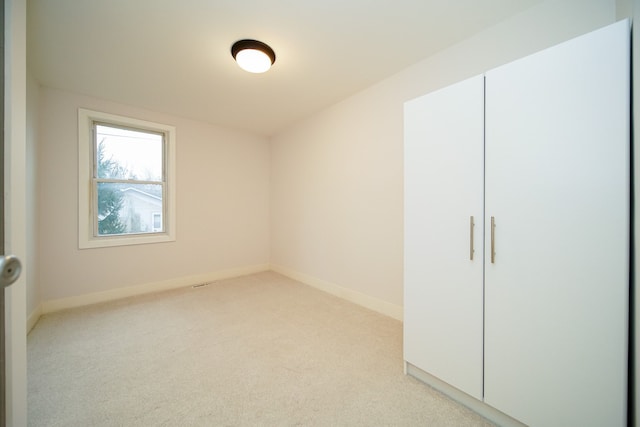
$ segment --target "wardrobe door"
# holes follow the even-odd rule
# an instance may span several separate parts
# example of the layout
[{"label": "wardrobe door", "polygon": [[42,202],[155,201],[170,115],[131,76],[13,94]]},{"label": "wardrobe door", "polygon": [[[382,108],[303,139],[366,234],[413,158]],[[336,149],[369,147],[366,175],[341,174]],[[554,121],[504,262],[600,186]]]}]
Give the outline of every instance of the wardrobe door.
[{"label": "wardrobe door", "polygon": [[407,362],[431,374],[478,399],[482,399],[483,247],[483,106],[484,76],[479,76],[405,103],[405,195],[404,357]]},{"label": "wardrobe door", "polygon": [[[545,426],[620,426],[626,424],[630,193],[629,76],[629,24],[626,20],[489,72],[486,76],[486,172],[485,343],[485,402],[527,424]],[[492,243],[491,217],[495,218],[494,238]],[[490,255],[493,242],[495,251],[494,261]]]}]

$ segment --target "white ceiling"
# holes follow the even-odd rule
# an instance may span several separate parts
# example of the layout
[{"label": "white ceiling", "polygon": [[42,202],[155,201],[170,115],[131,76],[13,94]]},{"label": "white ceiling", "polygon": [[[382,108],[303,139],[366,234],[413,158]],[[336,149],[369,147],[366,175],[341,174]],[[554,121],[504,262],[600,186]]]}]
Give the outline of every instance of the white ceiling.
[{"label": "white ceiling", "polygon": [[[44,85],[162,112],[268,135],[347,97],[441,50],[537,3],[542,0],[159,0],[28,0],[28,65],[35,78]],[[254,38],[267,43],[275,50],[277,58],[273,68],[265,74],[250,74],[237,67],[230,54],[231,43],[242,38]]]}]

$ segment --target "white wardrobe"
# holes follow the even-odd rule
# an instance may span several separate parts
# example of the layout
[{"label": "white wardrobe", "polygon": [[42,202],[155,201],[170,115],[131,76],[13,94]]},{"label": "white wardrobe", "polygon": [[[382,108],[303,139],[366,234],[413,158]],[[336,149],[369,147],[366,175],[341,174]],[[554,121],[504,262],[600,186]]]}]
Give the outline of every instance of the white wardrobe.
[{"label": "white wardrobe", "polygon": [[630,210],[630,22],[620,22],[405,103],[405,244],[404,357],[408,373],[424,372],[455,390],[458,395],[531,426],[626,426],[628,338]]}]

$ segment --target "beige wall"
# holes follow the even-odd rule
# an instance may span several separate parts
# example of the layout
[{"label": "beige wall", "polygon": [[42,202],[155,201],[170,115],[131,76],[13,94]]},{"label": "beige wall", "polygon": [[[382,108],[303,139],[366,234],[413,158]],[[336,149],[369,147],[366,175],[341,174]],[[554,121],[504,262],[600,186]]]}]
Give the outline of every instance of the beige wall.
[{"label": "beige wall", "polygon": [[[227,130],[202,123],[134,108],[102,100],[46,88],[40,90],[39,117],[38,175],[39,243],[38,259],[40,292],[43,302],[190,277],[215,277],[217,272],[266,265],[269,260],[269,145],[263,137]],[[78,250],[78,165],[77,146],[78,142],[77,111],[79,107],[172,125],[177,127],[177,238],[176,242],[94,249]]]},{"label": "beige wall", "polygon": [[273,136],[271,143],[271,262],[283,272],[323,283],[329,288],[358,300],[362,294],[392,305],[387,314],[400,316],[403,297],[403,102],[426,93],[615,21],[616,1],[557,0],[544,3],[437,54],[362,92]]}]

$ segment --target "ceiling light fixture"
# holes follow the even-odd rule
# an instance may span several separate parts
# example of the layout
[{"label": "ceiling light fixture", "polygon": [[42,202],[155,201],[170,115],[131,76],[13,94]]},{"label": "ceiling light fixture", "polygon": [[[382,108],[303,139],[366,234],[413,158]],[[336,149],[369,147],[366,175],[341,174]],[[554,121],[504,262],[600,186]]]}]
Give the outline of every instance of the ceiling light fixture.
[{"label": "ceiling light fixture", "polygon": [[235,42],[231,48],[231,53],[234,58],[240,67],[245,70],[252,73],[262,73],[267,71],[275,61],[276,58],[274,50],[266,44],[256,40],[244,39]]}]

